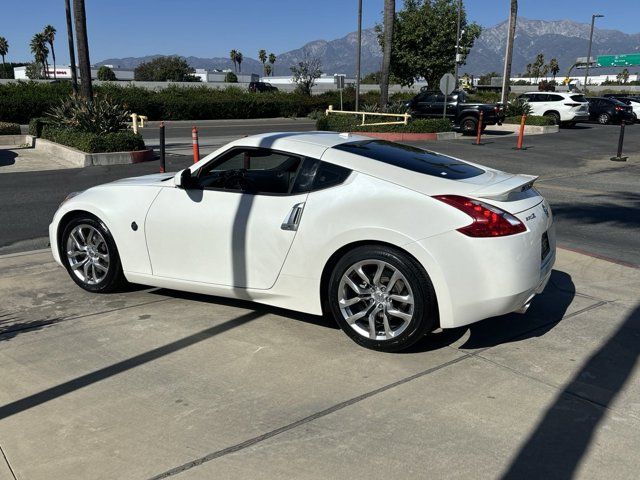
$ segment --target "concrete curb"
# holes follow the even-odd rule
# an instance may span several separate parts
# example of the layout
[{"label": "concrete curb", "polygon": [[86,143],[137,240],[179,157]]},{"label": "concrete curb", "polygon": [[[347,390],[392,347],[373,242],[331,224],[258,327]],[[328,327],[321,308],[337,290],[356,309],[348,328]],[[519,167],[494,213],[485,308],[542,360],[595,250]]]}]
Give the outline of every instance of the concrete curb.
[{"label": "concrete curb", "polygon": [[88,153],[44,139],[39,138],[35,140],[35,149],[43,152],[52,155],[78,167],[101,165],[132,164],[152,160],[154,156],[152,149],[148,149],[139,151],[123,152],[97,153]]},{"label": "concrete curb", "polygon": [[28,145],[29,147],[33,147],[34,141],[34,137],[30,135],[0,135],[0,145],[8,145],[15,146]]},{"label": "concrete curb", "polygon": [[[524,131],[525,135],[539,134],[558,133],[559,131],[559,126],[555,125],[546,126],[526,125]],[[518,124],[503,124],[501,125],[495,125],[487,126],[487,131],[504,131],[516,133],[519,131],[520,125]]]},{"label": "concrete curb", "polygon": [[462,136],[462,134],[455,132],[425,133],[413,133],[391,132],[357,132],[350,132],[359,135],[391,141],[426,141],[449,140],[458,138]]}]

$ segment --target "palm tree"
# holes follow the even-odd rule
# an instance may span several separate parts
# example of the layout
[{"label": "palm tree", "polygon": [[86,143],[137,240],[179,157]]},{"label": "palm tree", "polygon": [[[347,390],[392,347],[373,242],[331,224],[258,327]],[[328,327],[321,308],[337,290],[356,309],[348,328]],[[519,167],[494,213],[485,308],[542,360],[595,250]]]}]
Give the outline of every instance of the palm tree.
[{"label": "palm tree", "polygon": [[73,0],[73,10],[75,22],[76,38],[78,58],[80,73],[82,91],[82,95],[87,101],[91,102],[93,97],[91,77],[91,72],[87,31],[86,20],[85,4],[84,0]]},{"label": "palm tree", "polygon": [[504,61],[503,78],[501,96],[501,102],[504,107],[507,104],[512,66],[513,46],[515,37],[517,17],[518,4],[517,0],[510,0],[510,13],[508,27],[506,47]]},{"label": "palm tree", "polygon": [[56,33],[56,29],[52,25],[48,25],[44,27],[43,33],[49,45],[50,45],[53,62],[54,68],[54,79],[57,79],[56,68],[56,60],[54,46],[55,37]]},{"label": "palm tree", "polygon": [[384,108],[388,103],[389,76],[393,35],[393,30],[395,18],[395,0],[385,0],[384,5],[384,12],[383,16],[384,20],[383,45],[383,56],[380,89],[380,106]]},{"label": "palm tree", "polygon": [[230,51],[230,59],[232,60],[234,68],[234,72],[237,72],[237,68],[236,66],[237,62],[237,58],[238,54],[237,50],[234,49]]},{"label": "palm tree", "polygon": [[553,76],[553,80],[555,81],[556,76],[560,69],[558,62],[556,58],[552,58],[549,63],[549,69]]},{"label": "palm tree", "polygon": [[239,74],[240,72],[241,74],[241,64],[243,60],[243,55],[241,52],[237,52],[236,61],[238,65]]},{"label": "palm tree", "polygon": [[264,66],[265,77],[266,75],[267,77],[271,75],[272,69],[271,65],[268,65],[268,64]]},{"label": "palm tree", "polygon": [[274,70],[274,65],[276,61],[276,55],[272,53],[270,53],[268,57],[268,60],[271,65],[270,73],[275,73]]},{"label": "palm tree", "polygon": [[47,42],[46,38],[43,33],[34,34],[30,43],[30,50],[34,57],[36,64],[42,65],[46,68],[46,59],[49,52],[48,48],[46,44]]},{"label": "palm tree", "polygon": [[71,13],[70,0],[65,0],[65,8],[67,28],[67,36],[69,52],[71,74],[72,78],[72,84],[74,96],[78,94],[77,69],[76,67],[74,43],[73,34],[72,17]]},{"label": "palm tree", "polygon": [[259,60],[262,62],[263,66],[263,75],[266,75],[265,66],[265,64],[267,60],[267,55],[266,50],[262,49],[260,51],[259,49],[258,56]]},{"label": "palm tree", "polygon": [[2,58],[3,73],[2,77],[4,77],[6,71],[5,64],[5,57],[8,53],[9,49],[9,45],[8,42],[5,37],[0,37],[0,55]]}]

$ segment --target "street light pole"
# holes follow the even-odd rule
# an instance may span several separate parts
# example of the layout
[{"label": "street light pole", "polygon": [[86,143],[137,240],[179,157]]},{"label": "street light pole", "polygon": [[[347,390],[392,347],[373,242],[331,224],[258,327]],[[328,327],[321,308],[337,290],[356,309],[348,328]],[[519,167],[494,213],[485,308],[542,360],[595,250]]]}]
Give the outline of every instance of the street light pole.
[{"label": "street light pole", "polygon": [[460,43],[461,15],[461,8],[462,0],[458,0],[457,21],[456,39],[455,62],[455,69],[454,73],[455,81],[454,85],[456,90],[458,89],[459,67],[459,63],[458,59]]},{"label": "street light pole", "polygon": [[592,48],[592,41],[594,29],[595,19],[603,17],[605,15],[597,14],[593,14],[592,17],[590,33],[588,52],[586,64],[586,68],[584,82],[584,92],[587,93],[587,86],[589,70]]},{"label": "street light pole", "polygon": [[361,69],[361,54],[362,32],[362,0],[358,0],[358,22],[357,45],[356,72],[355,112],[359,110],[360,81]]}]

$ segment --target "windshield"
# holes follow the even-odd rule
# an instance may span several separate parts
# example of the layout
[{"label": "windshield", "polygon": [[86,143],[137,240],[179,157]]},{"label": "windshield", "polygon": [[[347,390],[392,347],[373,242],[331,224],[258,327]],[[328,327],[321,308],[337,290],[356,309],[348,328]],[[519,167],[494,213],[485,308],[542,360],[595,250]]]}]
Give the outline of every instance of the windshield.
[{"label": "windshield", "polygon": [[398,167],[428,175],[455,180],[471,178],[483,174],[484,170],[444,155],[410,146],[381,140],[366,140],[340,144],[332,148],[362,156]]}]

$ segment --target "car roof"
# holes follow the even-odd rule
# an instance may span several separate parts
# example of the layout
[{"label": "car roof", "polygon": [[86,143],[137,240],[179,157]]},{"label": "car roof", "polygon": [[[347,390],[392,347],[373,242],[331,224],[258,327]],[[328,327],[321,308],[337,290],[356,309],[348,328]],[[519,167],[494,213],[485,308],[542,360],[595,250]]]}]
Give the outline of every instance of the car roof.
[{"label": "car roof", "polygon": [[364,136],[347,133],[342,133],[323,131],[311,131],[297,132],[275,132],[252,135],[244,138],[239,141],[240,145],[270,148],[276,148],[275,144],[280,143],[285,143],[311,145],[328,148],[344,143],[369,138]]}]

